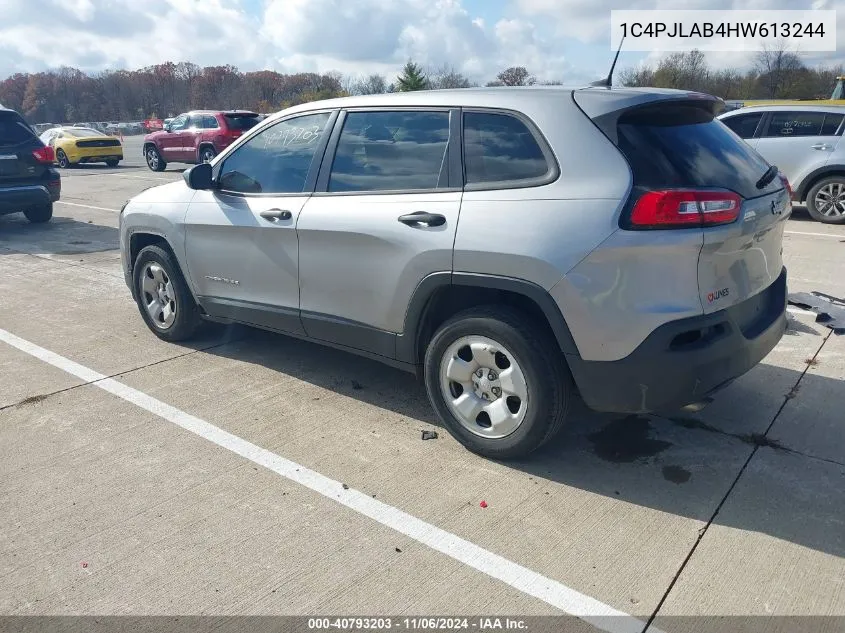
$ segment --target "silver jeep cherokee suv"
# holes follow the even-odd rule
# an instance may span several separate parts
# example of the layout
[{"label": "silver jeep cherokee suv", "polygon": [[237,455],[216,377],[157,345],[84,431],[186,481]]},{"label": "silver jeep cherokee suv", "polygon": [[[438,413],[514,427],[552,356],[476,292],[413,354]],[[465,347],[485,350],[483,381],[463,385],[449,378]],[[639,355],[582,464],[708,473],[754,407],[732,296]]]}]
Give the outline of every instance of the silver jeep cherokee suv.
[{"label": "silver jeep cherokee suv", "polygon": [[163,340],[180,341],[193,335],[203,320],[244,323],[349,350],[422,375],[432,404],[447,429],[470,450],[496,458],[520,457],[544,444],[562,427],[576,393],[593,409],[609,412],[660,412],[700,401],[758,363],[778,343],[786,327],[786,274],[782,261],[782,231],[791,208],[784,177],[714,117],[723,103],[706,95],[669,90],[629,89],[494,88],[352,97],[299,105],[269,117],[212,161],[185,171],[184,180],[147,190],[127,203],[120,215],[120,241],[126,281],[149,328]]}]

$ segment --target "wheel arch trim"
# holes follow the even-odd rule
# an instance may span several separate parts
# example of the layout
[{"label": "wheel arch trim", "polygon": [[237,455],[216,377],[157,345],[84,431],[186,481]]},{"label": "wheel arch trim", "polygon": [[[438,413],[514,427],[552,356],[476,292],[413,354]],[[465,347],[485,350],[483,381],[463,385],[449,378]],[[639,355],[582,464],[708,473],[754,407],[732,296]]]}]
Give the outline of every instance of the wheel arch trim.
[{"label": "wheel arch trim", "polygon": [[439,290],[449,287],[462,286],[505,291],[519,295],[533,302],[543,313],[563,353],[568,355],[579,354],[574,339],[562,313],[550,293],[540,286],[529,281],[503,276],[478,273],[458,272],[440,272],[430,274],[421,280],[414,291],[406,311],[403,332],[397,337],[396,348],[397,360],[416,364],[420,364],[419,351],[420,337],[432,304],[432,300]]},{"label": "wheel arch trim", "polygon": [[814,170],[805,176],[796,190],[796,194],[793,198],[798,202],[803,202],[807,200],[810,189],[822,179],[831,176],[839,175],[845,178],[845,165],[825,165]]}]

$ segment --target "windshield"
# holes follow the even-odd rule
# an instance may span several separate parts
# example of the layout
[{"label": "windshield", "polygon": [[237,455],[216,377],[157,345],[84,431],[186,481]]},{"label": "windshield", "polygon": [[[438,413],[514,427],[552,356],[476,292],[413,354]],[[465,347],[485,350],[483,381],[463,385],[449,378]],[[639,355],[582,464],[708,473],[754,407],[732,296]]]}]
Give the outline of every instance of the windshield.
[{"label": "windshield", "polygon": [[67,128],[62,131],[72,136],[77,137],[104,136],[106,135],[94,129],[86,128]]}]

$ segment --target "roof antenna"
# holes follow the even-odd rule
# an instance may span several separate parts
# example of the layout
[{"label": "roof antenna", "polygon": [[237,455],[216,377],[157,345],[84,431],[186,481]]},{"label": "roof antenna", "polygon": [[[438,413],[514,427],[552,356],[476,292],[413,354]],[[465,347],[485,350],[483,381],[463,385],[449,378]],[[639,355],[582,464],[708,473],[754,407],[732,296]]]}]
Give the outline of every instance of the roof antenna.
[{"label": "roof antenna", "polygon": [[612,78],[613,74],[625,37],[624,33],[619,45],[609,72],[606,78],[596,81],[591,83],[590,86],[597,87],[604,87],[608,88],[608,89],[612,87]]}]

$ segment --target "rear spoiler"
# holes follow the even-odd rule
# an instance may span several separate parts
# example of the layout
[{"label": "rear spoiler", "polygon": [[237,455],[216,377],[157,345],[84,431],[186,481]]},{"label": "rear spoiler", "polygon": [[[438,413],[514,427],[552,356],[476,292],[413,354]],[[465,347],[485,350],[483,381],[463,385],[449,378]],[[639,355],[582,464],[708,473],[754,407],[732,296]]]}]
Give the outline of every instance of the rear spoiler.
[{"label": "rear spoiler", "polygon": [[674,90],[633,90],[581,89],[573,91],[572,97],[576,105],[614,144],[618,143],[616,128],[618,120],[622,115],[635,111],[649,109],[663,105],[679,106],[700,109],[714,118],[725,110],[725,101],[709,94]]}]

